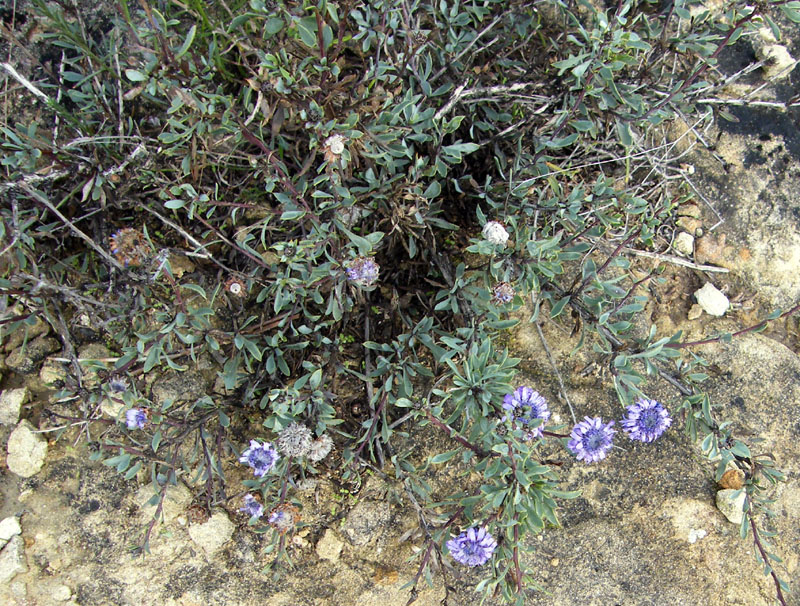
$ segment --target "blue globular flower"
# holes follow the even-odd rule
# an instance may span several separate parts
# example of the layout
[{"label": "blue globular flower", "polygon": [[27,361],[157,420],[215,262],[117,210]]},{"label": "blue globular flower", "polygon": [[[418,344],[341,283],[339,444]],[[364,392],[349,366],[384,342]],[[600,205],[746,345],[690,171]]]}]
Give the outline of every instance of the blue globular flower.
[{"label": "blue globular flower", "polygon": [[277,450],[273,447],[271,443],[260,443],[255,440],[250,440],[250,447],[243,452],[239,461],[246,464],[253,469],[255,477],[262,477],[272,469],[276,464],[279,457]]},{"label": "blue globular flower", "polygon": [[600,417],[591,418],[587,416],[584,421],[579,422],[573,428],[570,434],[571,438],[566,446],[576,455],[577,459],[588,463],[592,463],[603,460],[612,446],[612,440],[615,430],[611,429],[614,420],[605,425]]},{"label": "blue globular flower", "polygon": [[126,411],[125,415],[127,428],[131,430],[136,429],[142,429],[147,422],[147,414],[145,410],[138,408],[131,408]]},{"label": "blue globular flower", "polygon": [[507,282],[501,282],[494,287],[492,293],[494,302],[500,304],[506,304],[512,301],[515,293],[514,288]]},{"label": "blue globular flower", "polygon": [[252,494],[246,494],[244,497],[244,506],[239,510],[245,513],[252,518],[252,517],[259,518],[264,514],[264,507],[260,504]]},{"label": "blue globular flower", "polygon": [[380,267],[372,258],[366,257],[359,257],[352,262],[346,269],[347,277],[356,284],[366,287],[374,285],[378,279]]},{"label": "blue globular flower", "polygon": [[491,557],[497,547],[497,543],[485,527],[473,527],[454,538],[448,541],[447,544],[450,554],[456,561],[471,567],[480,566],[486,563]]},{"label": "blue globular flower", "polygon": [[[542,421],[539,426],[531,429],[534,436],[541,438],[543,434],[543,428],[549,419],[551,414],[548,408],[546,399],[530,387],[522,386],[510,394],[505,395],[502,407],[509,412],[508,416],[512,419],[520,422],[526,426],[538,419]],[[509,417],[502,417],[504,420]]]},{"label": "blue globular flower", "polygon": [[630,439],[645,442],[653,442],[662,435],[671,424],[672,420],[668,412],[661,403],[651,399],[639,398],[636,402],[626,408],[627,415],[621,422],[621,426]]}]

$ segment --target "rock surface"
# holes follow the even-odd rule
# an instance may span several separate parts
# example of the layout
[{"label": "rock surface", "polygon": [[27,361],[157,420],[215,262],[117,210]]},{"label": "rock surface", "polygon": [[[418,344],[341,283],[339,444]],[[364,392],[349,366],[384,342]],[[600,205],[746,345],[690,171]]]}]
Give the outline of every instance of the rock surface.
[{"label": "rock surface", "polygon": [[701,289],[697,290],[694,294],[699,306],[710,315],[720,317],[724,315],[730,307],[730,303],[727,297],[711,283],[707,282]]},{"label": "rock surface", "polygon": [[212,555],[223,547],[229,540],[235,528],[225,512],[217,511],[205,523],[199,524],[192,524],[189,528],[189,535],[193,541],[205,551],[207,555]]},{"label": "rock surface", "polygon": [[40,434],[34,433],[35,429],[27,420],[22,420],[9,437],[7,449],[8,454],[7,459],[8,468],[17,475],[25,478],[30,477],[38,473],[44,464],[47,456],[48,448],[47,440]]},{"label": "rock surface", "polygon": [[21,388],[9,389],[5,390],[0,393],[0,424],[11,425],[15,425],[19,420],[22,406],[26,403],[30,394],[26,386]]}]

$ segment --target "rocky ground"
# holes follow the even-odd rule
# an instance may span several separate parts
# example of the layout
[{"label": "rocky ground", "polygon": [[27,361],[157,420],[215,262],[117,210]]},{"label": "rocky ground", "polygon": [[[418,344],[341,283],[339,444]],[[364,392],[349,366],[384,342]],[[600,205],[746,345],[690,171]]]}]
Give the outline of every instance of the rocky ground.
[{"label": "rocky ground", "polygon": [[[305,484],[301,497],[305,525],[291,540],[292,568],[270,569],[269,536],[254,533],[236,507],[214,511],[210,518],[194,517],[192,485],[169,490],[149,555],[140,558],[131,552],[154,513],[151,484],[136,478],[126,481],[112,469],[89,461],[83,427],[72,428],[56,443],[53,432],[39,432],[41,411],[54,394],[47,384],[59,374],[60,343],[42,322],[26,338],[16,334],[3,344],[0,391],[0,442],[6,455],[0,469],[0,603],[10,605],[211,605],[332,606],[407,604],[421,539],[413,510],[397,482],[373,474],[356,494],[341,488],[332,474]],[[583,489],[581,498],[563,503],[561,526],[532,539],[536,548],[529,563],[543,591],[527,590],[526,605],[649,605],[767,606],[775,603],[775,589],[754,558],[752,541],[738,538],[738,527],[719,511],[712,468],[677,427],[652,446],[623,443],[601,465],[585,466],[563,457],[563,489]],[[682,329],[687,340],[750,326],[776,307],[788,308],[800,301],[800,149],[797,110],[734,108],[739,123],[722,122],[707,136],[714,149],[694,152],[689,156],[699,203],[685,216],[675,252],[692,263],[718,266],[728,272],[709,272],[678,266],[663,258],[636,260],[642,266],[665,263],[667,279],[647,311],[664,336]],[[772,453],[788,480],[774,488],[774,518],[758,522],[776,533],[774,550],[784,558],[777,570],[795,588],[800,587],[800,452],[800,367],[797,318],[778,320],[763,334],[748,333],[725,343],[696,349],[712,363],[708,391],[738,436],[761,439],[759,451]],[[569,356],[577,341],[556,324],[544,323],[542,329],[578,414],[619,415],[611,381],[601,373],[583,372],[591,360],[586,353]],[[525,322],[509,343],[523,362],[519,383],[535,384],[565,423],[569,414],[537,330]],[[471,591],[481,572],[456,569],[435,577],[432,589],[421,583],[416,605],[477,604],[480,598]],[[213,386],[213,374],[200,369],[179,380],[159,377],[161,397],[197,397]],[[773,85],[773,98],[785,100],[800,92],[800,68]],[[420,428],[410,436],[422,456],[440,437]],[[674,407],[680,399],[667,384],[651,394]],[[701,307],[694,293],[709,282],[719,293]],[[225,468],[233,485],[246,476],[232,456]],[[461,478],[432,473],[428,479],[441,489]],[[718,309],[723,300],[731,304],[719,318],[704,311]],[[82,352],[88,357],[103,357],[101,349]],[[789,594],[787,604],[800,604],[797,594]]]}]

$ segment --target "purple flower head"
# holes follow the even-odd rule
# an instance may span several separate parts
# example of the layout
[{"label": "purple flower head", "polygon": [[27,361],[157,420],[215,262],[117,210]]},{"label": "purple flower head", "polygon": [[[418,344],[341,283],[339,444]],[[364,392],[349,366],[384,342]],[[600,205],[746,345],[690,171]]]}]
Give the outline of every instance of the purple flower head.
[{"label": "purple flower head", "polygon": [[372,258],[364,257],[359,257],[352,262],[346,270],[347,275],[350,280],[361,286],[368,287],[374,285],[378,279],[380,267]]},{"label": "purple flower head", "polygon": [[279,455],[276,449],[272,447],[271,443],[264,443],[262,444],[255,440],[250,440],[250,447],[243,452],[239,461],[253,468],[255,477],[262,477],[276,465]]},{"label": "purple flower head", "polygon": [[576,455],[577,459],[588,463],[592,463],[603,460],[612,446],[612,438],[615,430],[611,429],[614,420],[604,425],[600,417],[591,418],[587,416],[584,421],[577,423],[571,431],[571,438],[566,446]]},{"label": "purple flower head", "polygon": [[497,547],[497,543],[485,527],[473,527],[450,540],[446,544],[452,557],[457,561],[471,567],[483,565],[489,560]]},{"label": "purple flower head", "polygon": [[667,410],[658,401],[642,398],[638,398],[635,403],[626,408],[627,415],[621,422],[621,426],[630,439],[645,442],[652,442],[661,436],[671,424],[672,420]]},{"label": "purple flower head", "polygon": [[526,426],[539,418],[542,422],[539,426],[531,430],[535,437],[541,438],[543,434],[543,428],[549,419],[551,414],[547,406],[547,401],[538,392],[527,386],[521,386],[512,393],[504,396],[502,407],[510,413],[502,419],[505,420],[510,417],[513,420],[517,420]]},{"label": "purple flower head", "polygon": [[259,518],[263,515],[264,508],[256,499],[252,494],[246,494],[244,497],[244,506],[239,510],[245,513],[252,518],[252,517]]},{"label": "purple flower head", "polygon": [[500,282],[493,289],[493,299],[496,304],[506,304],[512,301],[515,293],[514,288],[507,282]]},{"label": "purple flower head", "polygon": [[142,429],[147,422],[148,418],[145,410],[138,408],[132,408],[127,410],[125,414],[127,427],[131,430],[136,429]]}]

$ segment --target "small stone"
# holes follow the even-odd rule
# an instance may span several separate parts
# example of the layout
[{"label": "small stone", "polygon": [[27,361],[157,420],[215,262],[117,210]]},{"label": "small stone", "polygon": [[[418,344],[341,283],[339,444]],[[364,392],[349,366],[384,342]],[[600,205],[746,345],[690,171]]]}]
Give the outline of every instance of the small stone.
[{"label": "small stone", "polygon": [[737,490],[743,487],[744,483],[744,473],[738,469],[728,469],[722,476],[718,484],[721,488]]},{"label": "small stone", "polygon": [[701,306],[695,303],[689,310],[687,316],[688,320],[696,320],[702,316],[703,310]]},{"label": "small stone", "polygon": [[676,237],[673,243],[673,247],[678,253],[689,256],[693,255],[694,247],[694,237],[686,232],[680,232]]},{"label": "small stone", "polygon": [[558,567],[560,562],[559,558],[552,558],[550,562],[550,565],[555,568],[556,567]]},{"label": "small stone", "polygon": [[[24,327],[9,333],[6,335],[4,331],[0,329],[0,337],[3,342],[3,348],[6,352],[10,352],[18,348],[25,342],[29,342],[41,335],[47,334],[51,327],[44,321],[40,317],[36,317],[33,325]],[[9,309],[15,315],[23,315],[26,311],[17,305]]]},{"label": "small stone", "polygon": [[677,215],[681,217],[691,217],[697,219],[699,219],[701,215],[701,211],[698,205],[693,203],[687,203],[680,206],[677,211]]},{"label": "small stone", "polygon": [[235,526],[224,512],[218,511],[211,516],[207,522],[190,526],[188,530],[190,538],[205,551],[207,555],[211,555],[217,551],[229,540],[233,533]]},{"label": "small stone", "polygon": [[334,562],[338,560],[344,545],[344,542],[339,539],[331,529],[327,529],[318,542],[316,546],[316,552],[319,557]]},{"label": "small stone", "polygon": [[22,530],[18,518],[14,516],[11,516],[4,519],[0,523],[0,549],[13,537],[21,534]]},{"label": "small stone", "polygon": [[24,550],[24,542],[21,536],[13,536],[0,552],[0,586],[5,585],[19,573],[26,572],[27,568],[25,561]]},{"label": "small stone", "polygon": [[56,601],[63,602],[69,600],[72,596],[72,591],[68,586],[64,585],[58,585],[51,590],[51,594],[52,598]]},{"label": "small stone", "polygon": [[27,420],[23,420],[11,434],[8,441],[8,452],[7,463],[9,470],[21,477],[30,477],[39,472],[44,464],[47,455],[48,447],[46,439],[40,434],[34,433],[35,429]]},{"label": "small stone", "polygon": [[692,217],[679,217],[676,221],[676,225],[682,229],[690,234],[694,234],[702,225],[701,221]]},{"label": "small stone", "polygon": [[706,313],[713,316],[720,317],[724,315],[730,307],[730,303],[727,297],[711,283],[707,282],[703,287],[695,292],[694,295],[698,303]]},{"label": "small stone", "polygon": [[122,416],[122,411],[125,407],[125,403],[123,402],[121,397],[113,397],[104,396],[100,401],[100,408],[103,413],[112,419],[119,420]]},{"label": "small stone", "polygon": [[51,358],[44,359],[39,375],[41,382],[49,387],[60,381],[62,382],[66,380],[67,376],[66,367],[63,362],[58,361]]},{"label": "small stone", "polygon": [[[175,520],[181,515],[185,513],[186,508],[192,499],[191,493],[187,488],[182,485],[168,486],[165,496],[161,511],[161,515],[166,524]],[[150,521],[155,513],[157,505],[150,504],[149,501],[154,495],[153,486],[149,483],[140,488],[135,497],[135,501],[140,505],[142,521],[146,522]]]},{"label": "small stone", "polygon": [[728,248],[726,244],[726,234],[721,234],[717,237],[715,234],[709,233],[702,237],[698,237],[695,243],[695,260],[701,264],[715,264],[725,267],[728,260]]},{"label": "small stone", "polygon": [[26,386],[21,388],[11,389],[4,390],[0,395],[0,424],[11,425],[15,425],[19,421],[21,409],[28,399],[29,392]]},{"label": "small stone", "polygon": [[688,535],[687,541],[691,544],[693,544],[705,537],[707,535],[707,531],[703,529],[690,529]]},{"label": "small stone", "polygon": [[746,497],[746,493],[744,490],[724,489],[716,492],[716,506],[727,519],[734,524],[739,524],[743,521],[744,513],[743,509]]},{"label": "small stone", "polygon": [[60,345],[58,341],[52,337],[40,336],[36,338],[15,350],[7,356],[5,361],[7,366],[20,374],[30,374],[35,371],[39,363],[49,354],[60,349]]},{"label": "small stone", "polygon": [[777,80],[787,78],[793,70],[797,62],[791,55],[785,46],[777,44],[767,44],[756,50],[756,57],[764,62],[763,71],[765,79],[770,80]]}]

